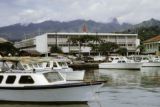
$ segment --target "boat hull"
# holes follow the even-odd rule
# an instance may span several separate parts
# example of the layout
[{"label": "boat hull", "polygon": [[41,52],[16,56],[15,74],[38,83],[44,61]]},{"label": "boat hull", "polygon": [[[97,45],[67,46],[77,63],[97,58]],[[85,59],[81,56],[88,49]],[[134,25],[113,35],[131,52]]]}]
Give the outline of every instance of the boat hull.
[{"label": "boat hull", "polygon": [[83,81],[85,73],[84,71],[75,71],[71,72],[61,72],[62,76],[63,76],[67,79],[65,80],[72,81]]},{"label": "boat hull", "polygon": [[142,67],[160,67],[160,62],[147,62],[149,63],[144,63],[143,62]]},{"label": "boat hull", "polygon": [[135,70],[133,69],[138,70],[139,70],[142,64],[140,63],[101,63],[100,65],[99,63],[99,68],[103,68],[112,69],[123,69],[130,70],[128,69]]},{"label": "boat hull", "polygon": [[59,71],[61,73],[64,78],[68,81],[83,81],[85,74],[85,70],[77,71],[70,71],[60,70],[56,70]]},{"label": "boat hull", "polygon": [[0,100],[3,101],[10,101],[27,102],[85,102],[94,100],[94,94],[102,84],[95,84],[91,85],[83,84],[84,85],[79,84],[76,84],[72,85],[68,85],[70,86],[63,85],[65,86],[43,87],[35,87],[37,88],[32,87],[16,88],[17,87],[13,88],[9,87],[7,88],[3,87],[5,88],[0,87]]}]

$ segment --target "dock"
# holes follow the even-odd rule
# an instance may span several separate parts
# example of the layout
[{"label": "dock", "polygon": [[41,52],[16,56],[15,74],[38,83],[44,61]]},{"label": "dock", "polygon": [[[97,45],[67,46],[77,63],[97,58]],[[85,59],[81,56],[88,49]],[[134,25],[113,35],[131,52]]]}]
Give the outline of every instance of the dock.
[{"label": "dock", "polygon": [[98,64],[100,63],[75,63],[71,64],[68,66],[74,69],[80,69],[78,70],[87,69],[98,69]]}]

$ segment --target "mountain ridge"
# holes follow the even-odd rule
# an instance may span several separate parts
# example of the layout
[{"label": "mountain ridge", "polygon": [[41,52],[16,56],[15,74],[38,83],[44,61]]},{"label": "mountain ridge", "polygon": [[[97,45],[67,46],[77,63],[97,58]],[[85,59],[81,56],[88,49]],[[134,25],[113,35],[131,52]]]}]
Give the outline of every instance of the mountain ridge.
[{"label": "mountain ridge", "polygon": [[111,22],[106,23],[98,22],[91,20],[86,20],[80,19],[68,21],[59,21],[47,20],[43,22],[39,23],[35,23],[23,24],[19,23],[3,27],[0,27],[0,37],[2,37],[12,41],[19,40],[26,38],[33,37],[42,33],[49,32],[82,32],[82,28],[84,24],[87,26],[88,32],[99,32],[103,33],[114,32],[122,32],[128,29],[132,30],[132,34],[135,28],[136,29],[142,27],[160,26],[160,21],[152,18],[152,19],[144,21],[138,24],[132,25],[134,24],[126,23],[122,23],[121,25],[115,17]]}]

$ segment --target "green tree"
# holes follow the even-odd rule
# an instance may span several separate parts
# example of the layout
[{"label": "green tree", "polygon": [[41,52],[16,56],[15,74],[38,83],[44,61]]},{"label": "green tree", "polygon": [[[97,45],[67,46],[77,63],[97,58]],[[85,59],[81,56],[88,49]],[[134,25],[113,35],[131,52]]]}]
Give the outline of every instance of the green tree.
[{"label": "green tree", "polygon": [[69,44],[77,44],[79,47],[79,57],[81,57],[81,48],[83,44],[89,45],[90,44],[92,43],[90,42],[95,43],[93,42],[98,41],[97,37],[93,36],[86,35],[82,36],[78,36],[70,37],[68,40]]},{"label": "green tree", "polygon": [[115,52],[119,47],[116,43],[110,42],[105,42],[101,43],[99,47],[99,51],[103,54],[106,54],[107,56],[107,60],[110,53],[111,52]]},{"label": "green tree", "polygon": [[156,36],[160,34],[160,27],[158,26],[152,26],[148,27],[141,27],[137,29],[139,37],[142,42],[148,39]]},{"label": "green tree", "polygon": [[145,51],[145,46],[142,44],[138,46],[137,49],[138,51],[139,49],[141,54],[142,53]]},{"label": "green tree", "polygon": [[54,46],[51,46],[50,51],[52,53],[62,53],[62,50],[58,47],[56,45],[52,45]]},{"label": "green tree", "polygon": [[128,51],[127,48],[119,48],[117,52],[119,54],[123,56],[126,56]]},{"label": "green tree", "polygon": [[17,48],[15,48],[13,44],[9,42],[3,42],[5,43],[0,43],[0,52],[4,55],[9,55],[7,54],[16,55],[20,52],[19,51]]}]

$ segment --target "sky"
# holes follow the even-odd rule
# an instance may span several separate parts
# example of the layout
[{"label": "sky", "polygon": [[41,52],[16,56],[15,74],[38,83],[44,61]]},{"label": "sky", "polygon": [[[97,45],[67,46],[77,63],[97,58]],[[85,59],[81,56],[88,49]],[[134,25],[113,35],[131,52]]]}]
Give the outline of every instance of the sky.
[{"label": "sky", "polygon": [[113,18],[117,18],[120,23],[124,23],[125,22],[133,24],[139,23],[145,20],[148,20],[152,18],[159,19],[160,19],[160,13],[159,15],[160,7],[160,0],[0,0],[0,27],[5,26],[6,26],[17,23],[27,24],[32,22],[33,23],[37,23],[42,22],[47,20],[62,21],[69,21],[79,19],[89,20],[93,20],[99,22],[107,23],[113,20]]}]

